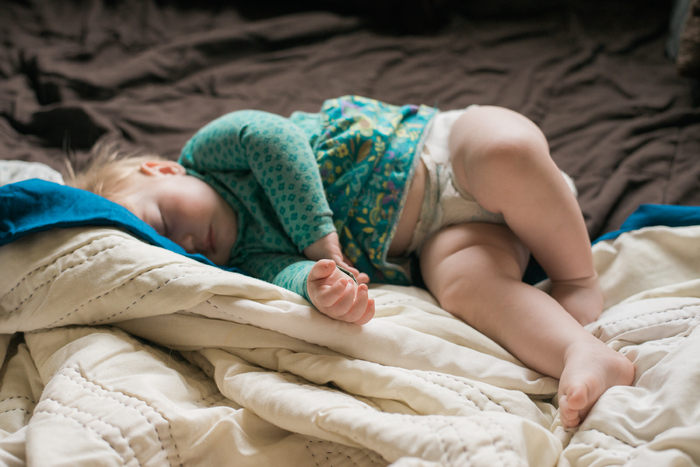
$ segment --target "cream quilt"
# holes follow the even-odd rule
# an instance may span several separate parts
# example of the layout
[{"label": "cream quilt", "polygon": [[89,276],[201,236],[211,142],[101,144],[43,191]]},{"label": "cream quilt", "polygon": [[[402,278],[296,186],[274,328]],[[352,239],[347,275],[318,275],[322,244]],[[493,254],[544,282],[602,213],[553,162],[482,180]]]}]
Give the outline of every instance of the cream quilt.
[{"label": "cream quilt", "polygon": [[258,280],[210,267],[139,241],[119,230],[99,228],[66,229],[34,234],[0,248],[0,355],[3,362],[0,391],[0,464],[42,466],[387,466],[696,466],[700,460],[700,227],[674,228],[655,227],[635,231],[594,246],[596,262],[607,297],[606,312],[589,330],[635,363],[637,372],[633,387],[614,387],[604,394],[579,430],[563,430],[552,402],[558,382],[527,369],[498,345],[439,308],[429,295],[419,289],[373,286],[378,316],[364,327],[334,321],[314,311],[301,297]]}]

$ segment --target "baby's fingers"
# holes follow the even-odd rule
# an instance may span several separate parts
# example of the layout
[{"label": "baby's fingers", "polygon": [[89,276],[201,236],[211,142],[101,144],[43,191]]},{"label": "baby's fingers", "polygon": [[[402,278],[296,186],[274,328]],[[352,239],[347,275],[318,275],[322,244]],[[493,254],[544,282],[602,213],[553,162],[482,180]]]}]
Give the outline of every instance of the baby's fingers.
[{"label": "baby's fingers", "polygon": [[355,287],[353,282],[350,287],[345,290],[342,297],[324,313],[338,320],[359,324],[364,324],[374,317],[374,300],[370,299],[367,286],[363,284]]},{"label": "baby's fingers", "polygon": [[[314,304],[320,309],[333,308],[333,311],[338,310],[337,314],[344,313],[346,310],[340,310],[340,306],[341,302],[348,302],[347,296],[351,297],[354,293],[353,289],[354,284],[350,278],[343,278],[330,285],[322,285],[315,290],[312,296]],[[335,315],[323,310],[325,314],[327,314],[332,317]]]},{"label": "baby's fingers", "polygon": [[369,293],[366,285],[362,284],[358,288],[354,301],[349,311],[339,319],[361,325],[365,324],[373,318],[375,310],[374,300],[369,298]]}]

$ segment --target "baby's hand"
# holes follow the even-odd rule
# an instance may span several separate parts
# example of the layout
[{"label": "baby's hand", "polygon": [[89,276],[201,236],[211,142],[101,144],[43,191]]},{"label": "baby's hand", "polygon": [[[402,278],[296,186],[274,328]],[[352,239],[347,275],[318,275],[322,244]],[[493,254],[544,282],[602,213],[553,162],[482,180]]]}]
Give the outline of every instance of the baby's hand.
[{"label": "baby's hand", "polygon": [[337,268],[333,260],[321,259],[311,269],[307,282],[307,290],[312,302],[318,310],[330,317],[339,320],[362,325],[370,321],[374,315],[375,311],[374,300],[369,298],[367,284],[357,284],[348,276]]},{"label": "baby's hand", "polygon": [[369,283],[369,278],[367,274],[359,272],[343,253],[337,232],[333,232],[318,240],[303,250],[304,255],[311,260],[318,261],[324,259],[330,259],[336,262],[336,264],[352,273],[356,279],[361,284],[365,284]]}]

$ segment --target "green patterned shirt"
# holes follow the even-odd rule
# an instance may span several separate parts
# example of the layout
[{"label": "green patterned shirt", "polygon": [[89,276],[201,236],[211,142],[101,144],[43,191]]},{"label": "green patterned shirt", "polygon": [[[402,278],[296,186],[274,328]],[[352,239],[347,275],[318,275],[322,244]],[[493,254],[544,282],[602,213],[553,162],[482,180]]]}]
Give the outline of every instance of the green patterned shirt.
[{"label": "green patterned shirt", "polygon": [[240,268],[254,276],[287,288],[307,298],[306,281],[312,262],[303,257],[302,250],[332,231],[338,230],[345,254],[374,281],[406,285],[410,283],[409,273],[401,267],[387,262],[386,253],[394,232],[403,201],[403,193],[413,173],[415,156],[427,125],[436,110],[423,106],[392,106],[356,96],[349,96],[325,102],[319,114],[296,112],[288,119],[264,112],[251,110],[233,112],[216,119],[197,132],[183,148],[180,159],[188,173],[209,183],[238,213],[239,232],[228,265]]}]

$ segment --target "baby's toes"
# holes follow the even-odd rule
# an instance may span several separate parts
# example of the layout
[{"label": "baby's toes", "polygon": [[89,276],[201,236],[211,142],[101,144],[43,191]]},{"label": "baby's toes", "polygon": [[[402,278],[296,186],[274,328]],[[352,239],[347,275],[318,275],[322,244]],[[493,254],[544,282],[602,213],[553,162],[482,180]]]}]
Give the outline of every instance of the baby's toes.
[{"label": "baby's toes", "polygon": [[559,401],[559,409],[560,419],[562,424],[565,428],[569,428],[577,426],[580,422],[580,418],[579,411],[571,409],[568,404],[568,400],[567,396],[562,396]]}]

